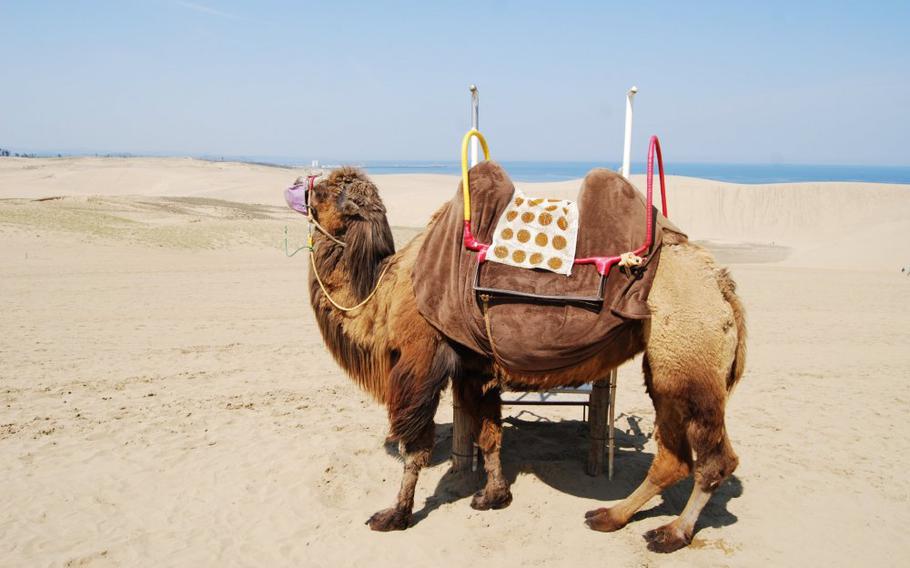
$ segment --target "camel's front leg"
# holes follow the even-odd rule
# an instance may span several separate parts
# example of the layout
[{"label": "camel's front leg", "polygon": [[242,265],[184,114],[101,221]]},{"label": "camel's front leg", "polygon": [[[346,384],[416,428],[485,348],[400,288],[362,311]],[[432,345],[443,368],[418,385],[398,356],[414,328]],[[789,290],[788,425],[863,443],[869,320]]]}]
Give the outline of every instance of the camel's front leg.
[{"label": "camel's front leg", "polygon": [[478,428],[477,442],[483,454],[485,470],[487,474],[486,484],[483,490],[475,494],[471,503],[472,508],[480,510],[499,509],[507,507],[512,501],[512,496],[507,479],[503,476],[500,455],[502,443],[501,401],[499,389],[493,388],[482,395],[477,406],[479,423]]},{"label": "camel's front leg", "polygon": [[418,480],[420,470],[429,464],[434,440],[434,424],[432,420],[421,432],[417,439],[410,442],[399,441],[399,450],[404,462],[404,470],[400,488],[395,506],[375,513],[367,522],[372,530],[381,531],[405,530],[409,525],[413,508],[415,488]]}]

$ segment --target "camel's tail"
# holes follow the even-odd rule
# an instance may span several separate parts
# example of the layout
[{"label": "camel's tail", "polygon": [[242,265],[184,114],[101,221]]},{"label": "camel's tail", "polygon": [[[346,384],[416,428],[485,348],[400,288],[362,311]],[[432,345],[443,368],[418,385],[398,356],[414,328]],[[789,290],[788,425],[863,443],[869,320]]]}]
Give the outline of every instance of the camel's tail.
[{"label": "camel's tail", "polygon": [[716,271],[717,281],[724,298],[732,308],[737,334],[737,341],[733,364],[726,383],[728,394],[731,394],[741,378],[745,367],[747,333],[745,319],[745,310],[740,299],[736,293],[736,286],[727,269],[723,268]]}]

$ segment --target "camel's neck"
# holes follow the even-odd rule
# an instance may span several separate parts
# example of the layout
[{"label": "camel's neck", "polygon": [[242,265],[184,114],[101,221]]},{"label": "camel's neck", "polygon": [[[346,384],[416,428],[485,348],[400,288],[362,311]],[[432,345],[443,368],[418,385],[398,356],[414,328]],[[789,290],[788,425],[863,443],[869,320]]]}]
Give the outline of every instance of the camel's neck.
[{"label": "camel's neck", "polygon": [[[376,337],[376,315],[382,312],[380,304],[385,299],[380,295],[374,296],[368,305],[349,312],[343,312],[331,304],[317,281],[313,268],[334,300],[344,305],[351,306],[365,299],[379,283],[378,278],[385,259],[394,252],[390,231],[386,222],[387,240],[381,232],[374,237],[348,232],[344,247],[321,235],[316,240],[313,260],[315,266],[311,267],[310,284],[311,303],[325,343],[341,367],[361,386],[382,402],[388,401],[387,390],[388,375],[391,365],[391,354]],[[355,247],[364,247],[373,245],[373,250],[359,250]]]},{"label": "camel's neck", "polygon": [[324,282],[328,282],[333,274],[336,278],[333,285],[351,293],[357,303],[367,296],[375,286],[384,260],[395,252],[393,239],[390,227],[384,213],[375,212],[367,219],[360,218],[347,222],[347,226],[341,240],[346,244],[342,245],[319,232],[315,237],[315,258],[321,277],[325,275]]},{"label": "camel's neck", "polygon": [[343,298],[348,301],[354,293],[351,285],[350,270],[345,257],[345,247],[332,241],[318,232],[314,237],[314,245],[311,254],[313,258],[310,275],[310,285],[314,303],[312,307],[316,308],[316,301],[322,293],[316,278],[316,273],[333,297]]}]

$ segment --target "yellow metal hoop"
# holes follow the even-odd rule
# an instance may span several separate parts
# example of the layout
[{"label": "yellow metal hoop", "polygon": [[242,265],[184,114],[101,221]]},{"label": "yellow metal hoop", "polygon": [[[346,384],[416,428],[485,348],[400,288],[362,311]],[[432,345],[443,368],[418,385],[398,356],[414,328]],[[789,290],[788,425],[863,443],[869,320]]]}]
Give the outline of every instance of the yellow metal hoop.
[{"label": "yellow metal hoop", "polygon": [[461,156],[463,200],[464,202],[464,221],[470,221],[471,215],[469,184],[468,148],[470,139],[475,136],[479,141],[483,150],[484,156],[484,160],[489,160],[489,149],[486,141],[482,134],[476,129],[471,129],[465,135],[462,142]]}]

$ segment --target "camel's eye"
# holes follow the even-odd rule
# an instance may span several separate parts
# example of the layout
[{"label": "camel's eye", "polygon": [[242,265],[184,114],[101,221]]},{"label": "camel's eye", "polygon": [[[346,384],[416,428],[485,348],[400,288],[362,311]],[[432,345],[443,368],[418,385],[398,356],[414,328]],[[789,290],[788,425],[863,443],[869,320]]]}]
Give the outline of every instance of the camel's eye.
[{"label": "camel's eye", "polygon": [[326,201],[328,194],[328,190],[323,186],[318,186],[313,189],[313,195],[315,202],[320,203]]}]

